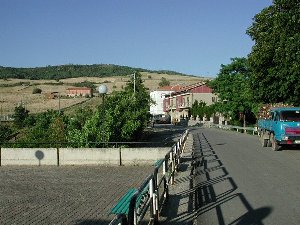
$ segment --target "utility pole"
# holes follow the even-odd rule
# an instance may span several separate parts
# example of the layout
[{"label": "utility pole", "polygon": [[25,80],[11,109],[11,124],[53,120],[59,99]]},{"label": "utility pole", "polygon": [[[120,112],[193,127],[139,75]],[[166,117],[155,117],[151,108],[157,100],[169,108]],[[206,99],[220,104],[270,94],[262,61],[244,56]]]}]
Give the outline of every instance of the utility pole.
[{"label": "utility pole", "polygon": [[135,71],[133,75],[134,83],[134,94],[135,96],[136,88],[136,80]]},{"label": "utility pole", "polygon": [[60,93],[58,93],[58,103],[59,115],[61,111],[60,100]]}]

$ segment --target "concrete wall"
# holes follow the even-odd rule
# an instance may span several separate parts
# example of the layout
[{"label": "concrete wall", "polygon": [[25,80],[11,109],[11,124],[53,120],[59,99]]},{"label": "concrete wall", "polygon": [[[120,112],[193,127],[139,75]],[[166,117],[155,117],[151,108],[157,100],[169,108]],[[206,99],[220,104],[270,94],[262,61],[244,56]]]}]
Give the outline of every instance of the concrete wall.
[{"label": "concrete wall", "polygon": [[4,148],[0,149],[0,165],[136,165],[147,164],[152,165],[157,160],[163,158],[170,149],[169,147],[165,148],[96,148],[58,148],[60,149],[52,148]]},{"label": "concrete wall", "polygon": [[122,165],[134,165],[149,164],[153,164],[156,160],[164,158],[166,154],[172,148],[124,148],[122,149],[121,150],[121,159]]},{"label": "concrete wall", "polygon": [[119,153],[119,148],[65,148],[60,148],[59,151],[59,161],[60,165],[98,165],[102,164],[113,165],[119,165],[120,160]]},{"label": "concrete wall", "polygon": [[1,151],[1,165],[57,165],[57,149],[55,148],[2,148]]}]

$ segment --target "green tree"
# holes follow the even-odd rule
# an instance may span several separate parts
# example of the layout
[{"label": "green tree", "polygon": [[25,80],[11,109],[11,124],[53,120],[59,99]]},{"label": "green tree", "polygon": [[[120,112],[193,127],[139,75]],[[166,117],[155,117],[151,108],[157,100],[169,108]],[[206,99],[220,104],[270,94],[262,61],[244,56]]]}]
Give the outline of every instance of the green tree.
[{"label": "green tree", "polygon": [[39,88],[34,88],[32,92],[32,94],[41,94],[42,92],[43,91]]},{"label": "green tree", "polygon": [[162,77],[160,82],[159,85],[161,87],[165,86],[169,86],[170,85],[170,81],[169,81],[164,77]]},{"label": "green tree", "polygon": [[14,119],[14,123],[16,127],[21,128],[24,126],[24,122],[27,117],[28,117],[29,113],[29,111],[25,109],[26,108],[21,105],[17,106],[16,106],[14,110],[14,116],[13,114]]},{"label": "green tree", "polygon": [[59,117],[54,118],[51,123],[48,130],[49,134],[49,139],[47,140],[51,143],[54,143],[53,147],[62,147],[66,141],[66,136],[65,125],[63,120],[61,116],[57,116]]},{"label": "green tree", "polygon": [[247,32],[255,43],[249,56],[249,62],[253,72],[250,77],[250,84],[255,94],[255,99],[260,102],[267,103],[285,102],[298,105],[300,101],[300,81],[299,79],[300,73],[300,0],[274,0],[272,5],[264,9],[254,17],[254,21],[251,27],[248,28]]},{"label": "green tree", "polygon": [[253,99],[253,93],[250,87],[249,78],[251,74],[246,58],[233,58],[231,63],[227,65],[221,65],[221,68],[217,78],[210,82],[209,86],[213,88],[214,92],[217,93],[220,100],[215,106],[215,110],[216,110],[235,120],[239,120],[240,113],[245,113],[249,114],[256,111],[256,104]]},{"label": "green tree", "polygon": [[30,127],[26,127],[23,133],[23,137],[18,141],[26,143],[24,147],[47,147],[52,146],[61,147],[58,143],[65,142],[66,138],[66,132],[65,128],[67,123],[67,118],[66,118],[58,112],[53,110],[49,110],[49,111],[36,115],[34,121],[36,122]]},{"label": "green tree", "polygon": [[0,142],[4,142],[8,141],[9,137],[13,134],[13,132],[11,128],[5,125],[2,125],[0,122]]},{"label": "green tree", "polygon": [[149,119],[150,114],[148,113],[150,105],[150,97],[143,84],[140,73],[136,73],[134,81],[133,77],[127,84],[123,92],[115,92],[110,96],[106,97],[104,104],[100,105],[98,111],[85,121],[83,126],[77,128],[72,130],[68,129],[68,140],[71,142],[75,142],[79,144],[79,146],[97,146],[97,142],[129,141],[138,140]]},{"label": "green tree", "polygon": [[206,103],[202,101],[198,102],[196,99],[195,102],[192,104],[191,111],[192,116],[195,118],[198,116],[201,118],[199,119],[203,119],[203,118],[206,113]]}]

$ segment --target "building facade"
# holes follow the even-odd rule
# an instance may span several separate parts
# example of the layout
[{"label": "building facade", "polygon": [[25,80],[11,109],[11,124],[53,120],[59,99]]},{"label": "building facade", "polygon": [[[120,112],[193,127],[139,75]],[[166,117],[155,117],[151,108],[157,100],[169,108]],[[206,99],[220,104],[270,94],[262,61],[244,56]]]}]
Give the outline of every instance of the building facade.
[{"label": "building facade", "polygon": [[181,118],[186,118],[190,116],[189,113],[191,108],[196,99],[199,103],[201,101],[207,103],[205,104],[210,105],[218,101],[217,95],[215,95],[210,87],[206,86],[204,82],[203,83],[199,83],[192,85],[187,86],[179,90],[166,95],[163,101],[163,111],[167,114],[171,116],[171,120],[172,122],[176,121],[180,121]]},{"label": "building facade", "polygon": [[176,91],[180,90],[181,86],[164,86],[166,87],[161,87],[157,90],[153,91],[150,92],[150,98],[151,98],[153,102],[150,106],[150,114],[154,116],[157,115],[165,115],[166,113],[164,110],[164,102],[165,96],[167,96]]},{"label": "building facade", "polygon": [[72,97],[82,96],[83,97],[92,97],[92,89],[87,87],[77,87],[73,88],[68,88],[67,91],[67,96]]}]

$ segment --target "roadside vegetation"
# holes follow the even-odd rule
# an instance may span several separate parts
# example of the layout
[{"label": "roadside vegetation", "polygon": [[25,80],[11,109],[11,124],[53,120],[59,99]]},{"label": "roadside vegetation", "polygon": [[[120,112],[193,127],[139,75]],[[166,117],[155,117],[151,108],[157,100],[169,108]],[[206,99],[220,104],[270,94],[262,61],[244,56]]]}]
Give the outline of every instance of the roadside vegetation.
[{"label": "roadside vegetation", "polygon": [[0,141],[4,142],[13,135],[16,139],[8,146],[23,147],[60,147],[64,146],[79,147],[99,147],[108,142],[119,142],[138,141],[148,123],[150,116],[149,112],[150,102],[150,97],[142,81],[140,73],[136,73],[135,86],[135,90],[132,78],[121,92],[115,92],[111,95],[106,97],[104,102],[98,106],[96,110],[87,107],[83,108],[79,108],[72,114],[65,114],[59,111],[49,110],[45,112],[34,115],[30,114],[22,105],[15,108],[14,117],[14,126],[12,130],[8,130],[4,125],[0,124]]},{"label": "roadside vegetation", "polygon": [[300,35],[299,31],[300,27],[300,2],[297,0],[274,0],[272,5],[264,9],[254,17],[253,24],[248,28],[247,33],[254,41],[254,45],[248,57],[244,58],[233,58],[230,64],[226,65],[222,65],[219,73],[215,79],[209,83],[209,84],[219,96],[219,102],[215,105],[215,110],[224,114],[231,118],[233,122],[241,122],[244,116],[249,124],[254,123],[259,109],[262,104],[271,103],[282,103],[299,106],[300,98]]}]

